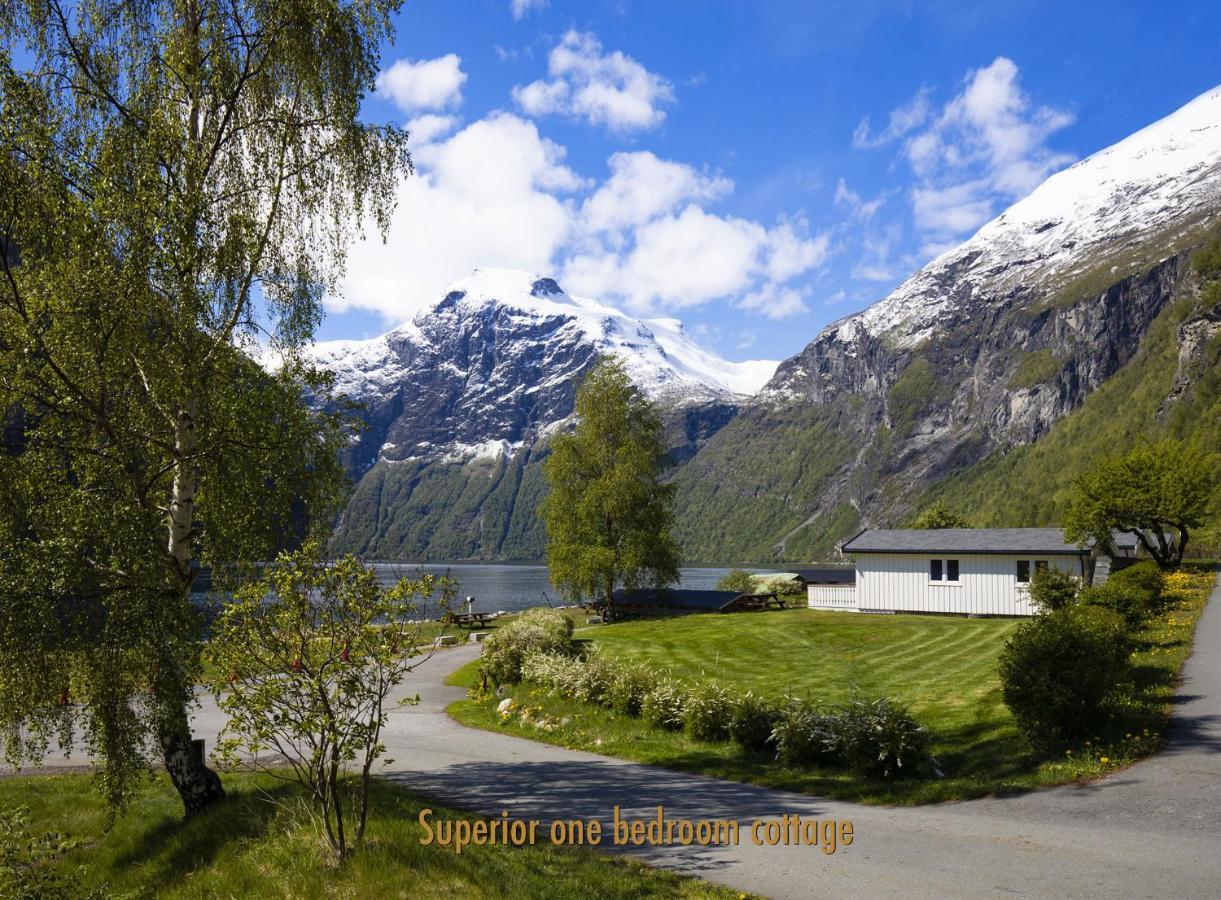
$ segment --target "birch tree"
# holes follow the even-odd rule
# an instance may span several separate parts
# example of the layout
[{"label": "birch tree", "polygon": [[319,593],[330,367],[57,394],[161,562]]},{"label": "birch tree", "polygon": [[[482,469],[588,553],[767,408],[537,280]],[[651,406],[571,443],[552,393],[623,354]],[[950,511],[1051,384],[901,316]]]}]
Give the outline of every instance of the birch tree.
[{"label": "birch tree", "polygon": [[[398,179],[411,168],[403,132],[358,122],[359,105],[373,83],[399,0],[79,0],[0,0],[0,409],[6,417],[0,468],[0,574],[0,724],[9,761],[31,758],[80,724],[87,744],[107,762],[102,786],[119,803],[149,750],[159,754],[190,816],[223,795],[219,780],[193,749],[187,714],[197,666],[199,623],[188,598],[201,564],[264,559],[309,517],[336,500],[342,422],[310,412],[303,400],[327,384],[301,364],[299,351],[320,321],[323,297],[336,287],[353,229],[369,220],[384,230]],[[284,362],[273,375],[250,361],[257,338]]]}]

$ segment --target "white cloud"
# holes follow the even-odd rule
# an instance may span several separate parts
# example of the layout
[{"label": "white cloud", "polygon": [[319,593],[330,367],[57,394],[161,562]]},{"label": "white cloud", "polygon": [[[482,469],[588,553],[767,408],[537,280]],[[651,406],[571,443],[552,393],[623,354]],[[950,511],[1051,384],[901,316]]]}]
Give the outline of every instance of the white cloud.
[{"label": "white cloud", "polygon": [[468,76],[461,69],[461,58],[453,53],[433,59],[417,61],[399,59],[377,76],[375,88],[378,96],[391,100],[402,112],[410,114],[426,110],[439,110],[459,105],[461,101],[461,89]]},{"label": "white cloud", "polygon": [[1005,57],[997,57],[991,64],[969,72],[960,91],[933,118],[924,87],[909,103],[892,112],[887,130],[872,138],[865,119],[854,136],[854,147],[877,147],[903,138],[903,154],[917,180],[910,193],[914,222],[923,239],[925,252],[945,249],[993,217],[1001,207],[1027,194],[1053,172],[1071,163],[1074,157],[1050,149],[1046,142],[1053,134],[1074,122],[1071,112],[1037,104],[1021,89],[1017,64]]},{"label": "white cloud", "polygon": [[379,311],[389,322],[401,322],[433,301],[450,282],[480,266],[498,266],[550,271],[554,257],[569,235],[575,211],[568,195],[584,182],[563,164],[564,149],[540,136],[533,124],[508,114],[498,114],[471,124],[443,142],[427,145],[415,151],[417,174],[404,180],[398,190],[398,204],[384,243],[372,236],[352,246],[342,292],[328,303],[335,310],[357,307]]},{"label": "white cloud", "polygon": [[521,20],[525,15],[531,11],[544,9],[548,4],[548,0],[511,0],[510,5],[511,13],[514,20]]},{"label": "white cloud", "polygon": [[834,198],[835,205],[850,212],[854,218],[862,220],[871,219],[884,204],[887,197],[883,195],[869,201],[864,201],[860,194],[849,187],[844,179],[840,178],[837,183]]},{"label": "white cloud", "polygon": [[673,89],[669,82],[620,51],[605,53],[595,34],[570,30],[550,52],[548,62],[549,80],[539,80],[512,88],[514,100],[523,111],[532,116],[562,114],[620,131],[648,129],[658,125],[666,118],[662,107],[674,101]]},{"label": "white cloud", "polygon": [[408,121],[407,128],[411,145],[413,151],[421,145],[429,143],[453,130],[459,122],[456,117],[429,113],[419,116]]},{"label": "white cloud", "polygon": [[328,301],[335,310],[357,307],[380,311],[389,322],[403,321],[438,298],[448,284],[479,266],[510,267],[557,275],[566,290],[652,315],[720,301],[776,319],[807,309],[798,282],[819,267],[830,253],[827,234],[813,234],[800,216],[768,226],[745,218],[717,214],[706,207],[731,193],[734,184],[723,175],[659,157],[648,151],[614,153],[607,161],[607,175],[596,183],[582,178],[565,165],[565,148],[541,137],[534,123],[503,111],[460,128],[452,117],[429,114],[411,120],[417,174],[403,181],[385,244],[374,237],[360,242],[352,250],[342,294]]},{"label": "white cloud", "polygon": [[732,191],[732,182],[725,178],[699,172],[690,166],[660,159],[650,152],[638,152],[619,152],[610,157],[608,164],[612,174],[584,203],[582,210],[587,227],[594,233],[616,230],[643,224],[687,201],[715,201]]},{"label": "white cloud", "polygon": [[876,135],[871,135],[869,117],[864,117],[853,132],[853,146],[857,148],[874,148],[882,146],[904,136],[927,121],[930,111],[930,88],[922,87],[908,103],[893,110],[890,114],[888,124],[882,132]]}]

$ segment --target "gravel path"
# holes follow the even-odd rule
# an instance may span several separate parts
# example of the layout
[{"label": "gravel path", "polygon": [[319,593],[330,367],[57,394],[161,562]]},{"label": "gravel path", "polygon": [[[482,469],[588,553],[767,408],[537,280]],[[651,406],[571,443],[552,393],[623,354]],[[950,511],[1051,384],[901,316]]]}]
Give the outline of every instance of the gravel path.
[{"label": "gravel path", "polygon": [[[613,806],[629,819],[655,817],[657,805],[664,805],[667,817],[686,819],[737,819],[743,823],[738,846],[632,847],[626,850],[649,862],[767,896],[926,897],[1037,896],[1088,897],[1218,897],[1221,893],[1221,591],[1218,585],[1200,621],[1195,646],[1175,701],[1174,721],[1166,750],[1145,762],[1087,786],[1068,786],[1016,796],[914,808],[880,808],[827,800],[686,774],[466,728],[446,716],[443,708],[464,693],[443,683],[448,674],[477,655],[476,646],[441,652],[417,671],[421,705],[394,711],[386,736],[390,762],[383,774],[418,791],[477,813],[540,819],[600,818],[608,836]],[[778,818],[787,813],[807,819],[852,821],[856,839],[830,856],[811,846],[755,846],[748,826],[752,820]],[[222,720],[210,702],[196,716],[197,734],[214,736]]]}]

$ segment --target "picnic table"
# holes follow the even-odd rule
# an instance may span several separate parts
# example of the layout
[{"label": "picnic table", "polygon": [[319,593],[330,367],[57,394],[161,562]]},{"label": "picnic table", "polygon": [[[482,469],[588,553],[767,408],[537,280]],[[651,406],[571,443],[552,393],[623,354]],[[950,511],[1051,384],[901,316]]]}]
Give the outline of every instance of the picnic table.
[{"label": "picnic table", "polygon": [[447,615],[451,622],[461,627],[475,627],[484,626],[495,617],[495,613],[479,612],[457,613],[451,612]]}]

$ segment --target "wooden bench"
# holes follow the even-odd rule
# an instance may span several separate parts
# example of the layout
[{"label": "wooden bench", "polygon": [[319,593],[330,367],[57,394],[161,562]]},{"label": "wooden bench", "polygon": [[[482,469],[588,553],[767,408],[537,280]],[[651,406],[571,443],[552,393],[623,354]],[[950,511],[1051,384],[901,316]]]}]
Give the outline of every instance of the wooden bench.
[{"label": "wooden bench", "polygon": [[492,613],[477,612],[465,613],[451,613],[447,615],[447,620],[460,627],[481,627],[487,625],[496,615]]}]

